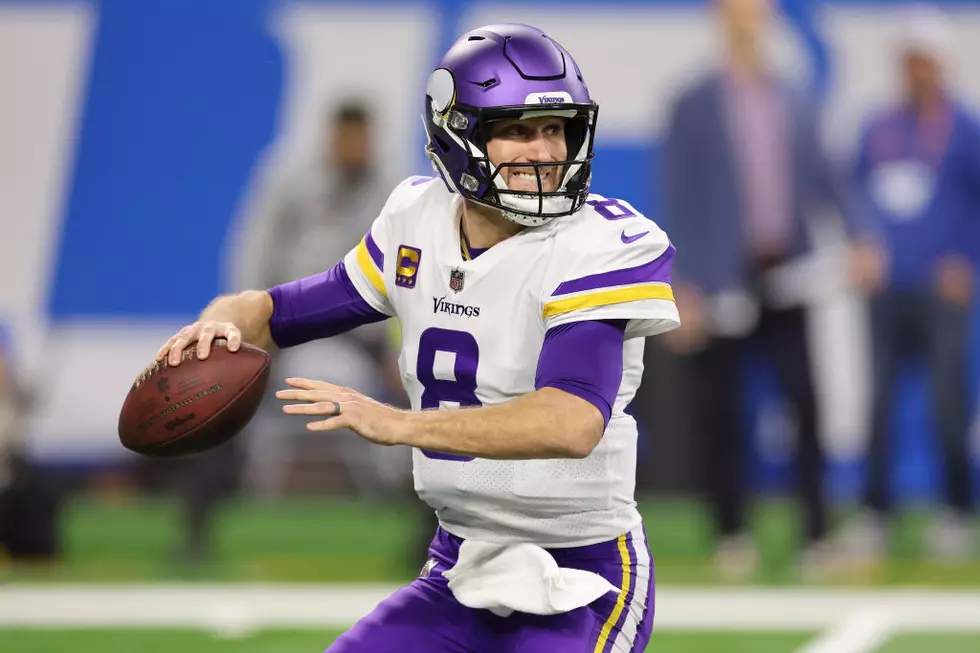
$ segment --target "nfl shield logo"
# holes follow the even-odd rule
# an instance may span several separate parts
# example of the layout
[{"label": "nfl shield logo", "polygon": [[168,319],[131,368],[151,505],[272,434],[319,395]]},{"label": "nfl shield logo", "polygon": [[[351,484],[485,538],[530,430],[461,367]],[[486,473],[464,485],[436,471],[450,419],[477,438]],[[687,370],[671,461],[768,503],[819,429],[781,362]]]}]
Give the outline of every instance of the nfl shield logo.
[{"label": "nfl shield logo", "polygon": [[458,268],[453,268],[451,271],[449,285],[452,290],[458,293],[463,289],[464,281],[464,272]]},{"label": "nfl shield logo", "polygon": [[418,578],[429,578],[433,569],[437,565],[437,560],[429,558],[419,573]]}]

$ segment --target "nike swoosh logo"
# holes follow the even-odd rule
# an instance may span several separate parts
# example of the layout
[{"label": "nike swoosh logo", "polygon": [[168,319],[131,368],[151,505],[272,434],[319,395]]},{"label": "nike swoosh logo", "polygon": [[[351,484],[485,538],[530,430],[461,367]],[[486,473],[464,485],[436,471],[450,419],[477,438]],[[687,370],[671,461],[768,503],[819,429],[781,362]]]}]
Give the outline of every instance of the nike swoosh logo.
[{"label": "nike swoosh logo", "polygon": [[649,231],[645,231],[631,236],[627,236],[625,230],[621,234],[621,240],[624,244],[628,244],[633,242],[637,240],[650,233]]}]

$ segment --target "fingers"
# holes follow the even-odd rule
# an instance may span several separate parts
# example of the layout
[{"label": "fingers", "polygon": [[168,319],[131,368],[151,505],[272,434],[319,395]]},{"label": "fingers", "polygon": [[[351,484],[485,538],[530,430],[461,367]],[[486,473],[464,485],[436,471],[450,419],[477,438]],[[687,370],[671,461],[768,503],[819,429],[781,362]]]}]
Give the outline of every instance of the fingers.
[{"label": "fingers", "polygon": [[336,385],[323,381],[294,377],[285,378],[286,385],[305,390],[318,390],[338,392],[346,391],[346,389]]},{"label": "fingers", "polygon": [[283,406],[283,412],[295,415],[308,415],[334,417],[341,414],[341,403],[334,401],[322,401],[322,402],[299,404],[290,404]]},{"label": "fingers", "polygon": [[227,347],[229,351],[234,352],[238,351],[241,347],[242,339],[241,331],[233,325],[228,325],[229,328],[226,329],[224,334],[227,339]]},{"label": "fingers", "polygon": [[365,399],[362,395],[351,389],[320,381],[302,378],[287,378],[286,382],[291,388],[278,390],[275,398],[286,401],[300,401],[310,403],[337,401],[341,402]]},{"label": "fingers", "polygon": [[351,428],[353,424],[352,420],[347,416],[341,415],[324,420],[309,422],[307,425],[307,430],[315,432],[323,432],[346,428]]},{"label": "fingers", "polygon": [[186,326],[177,334],[170,348],[168,356],[168,362],[170,366],[178,366],[182,359],[184,350],[197,338],[198,324],[196,324]]},{"label": "fingers", "polygon": [[160,348],[156,354],[155,359],[158,362],[163,361],[167,356],[173,345],[179,337],[179,334],[175,334],[169,338],[165,344]]},{"label": "fingers", "polygon": [[[300,404],[291,404],[283,406],[283,412],[292,415],[319,416],[327,418],[307,423],[307,430],[320,432],[334,430],[342,428],[348,428],[353,424],[351,416],[344,414],[344,404],[336,401],[324,401],[316,403]],[[351,408],[349,403],[347,408]]]},{"label": "fingers", "polygon": [[207,358],[210,352],[211,345],[216,333],[216,328],[214,323],[203,323],[200,328],[196,348],[196,352],[198,360],[203,360]]},{"label": "fingers", "polygon": [[242,336],[240,331],[234,324],[222,322],[208,322],[199,322],[186,326],[168,340],[158,351],[156,355],[156,361],[167,359],[170,366],[178,366],[183,358],[184,351],[196,342],[196,357],[200,360],[207,359],[216,338],[226,338],[228,350],[234,352],[240,349],[242,342]]},{"label": "fingers", "polygon": [[303,401],[309,404],[314,404],[326,401],[336,401],[341,398],[328,392],[323,392],[319,390],[276,390],[276,399],[283,401]]},{"label": "fingers", "polygon": [[229,351],[234,352],[240,348],[242,338],[240,330],[234,324],[228,323],[204,323],[201,328],[201,332],[198,341],[197,355],[200,360],[205,360],[208,356],[216,338],[223,338]]},{"label": "fingers", "polygon": [[285,401],[304,402],[284,405],[282,409],[285,414],[304,416],[317,416],[327,418],[307,423],[307,429],[311,431],[329,431],[342,428],[354,428],[356,415],[360,409],[359,405],[370,401],[358,393],[350,389],[325,382],[301,378],[289,378],[285,381],[293,388],[277,390],[276,398]]},{"label": "fingers", "polygon": [[338,390],[312,390],[290,389],[283,389],[276,392],[276,398],[285,401],[301,401],[309,403],[336,401],[344,401],[353,398],[351,395],[343,393]]}]

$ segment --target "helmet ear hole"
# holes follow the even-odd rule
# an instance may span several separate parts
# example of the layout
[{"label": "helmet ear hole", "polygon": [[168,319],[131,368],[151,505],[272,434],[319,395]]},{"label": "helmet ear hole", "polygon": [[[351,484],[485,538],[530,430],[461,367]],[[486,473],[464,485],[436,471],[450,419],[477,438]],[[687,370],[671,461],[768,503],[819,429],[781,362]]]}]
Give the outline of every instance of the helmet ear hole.
[{"label": "helmet ear hole", "polygon": [[447,154],[450,150],[450,144],[445,141],[442,137],[437,134],[434,134],[431,139],[438,148],[442,154]]}]

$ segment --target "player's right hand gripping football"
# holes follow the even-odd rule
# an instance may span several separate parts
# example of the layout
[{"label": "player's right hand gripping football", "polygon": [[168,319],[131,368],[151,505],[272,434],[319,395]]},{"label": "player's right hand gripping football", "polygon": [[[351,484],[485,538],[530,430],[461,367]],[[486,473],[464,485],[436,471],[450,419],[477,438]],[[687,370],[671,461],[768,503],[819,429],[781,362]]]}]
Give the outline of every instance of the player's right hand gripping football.
[{"label": "player's right hand gripping football", "polygon": [[156,355],[156,361],[162,361],[167,358],[169,366],[176,366],[180,364],[184,351],[189,349],[192,345],[196,347],[196,357],[200,360],[206,359],[209,355],[212,343],[215,338],[223,338],[227,340],[228,351],[234,352],[239,349],[242,341],[242,336],[238,327],[229,322],[205,321],[198,321],[181,329],[178,333],[171,337],[158,351]]}]

